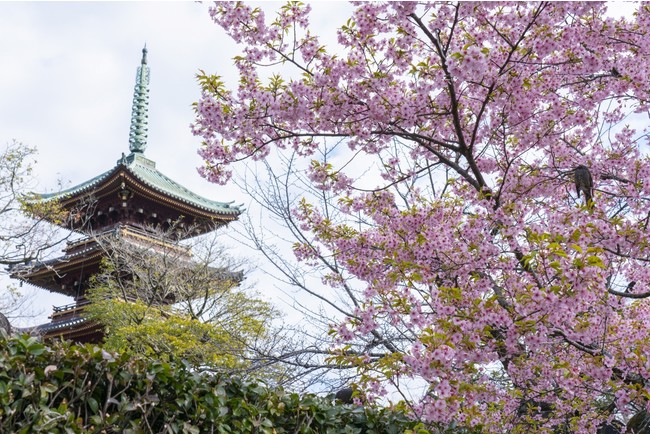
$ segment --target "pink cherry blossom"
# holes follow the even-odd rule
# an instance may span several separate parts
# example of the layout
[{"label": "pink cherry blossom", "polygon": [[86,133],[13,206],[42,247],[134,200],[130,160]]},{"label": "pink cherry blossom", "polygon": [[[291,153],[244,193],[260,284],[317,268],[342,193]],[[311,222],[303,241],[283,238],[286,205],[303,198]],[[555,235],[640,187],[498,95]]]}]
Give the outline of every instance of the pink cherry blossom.
[{"label": "pink cherry blossom", "polygon": [[[266,159],[271,149],[296,154],[309,169],[308,180],[328,195],[348,220],[332,221],[323,205],[303,199],[292,213],[313,238],[294,245],[298,259],[313,262],[322,251],[335,256],[347,274],[327,276],[322,282],[344,292],[353,278],[359,288],[356,309],[341,323],[333,325],[333,351],[382,338],[384,356],[366,354],[358,368],[368,399],[386,394],[384,383],[398,385],[401,378],[427,382],[429,390],[411,405],[413,416],[437,426],[483,427],[484,432],[551,432],[559,426],[581,433],[594,433],[603,422],[626,417],[649,404],[650,355],[650,166],[647,133],[639,131],[638,119],[647,124],[650,78],[650,8],[642,3],[632,18],[611,18],[604,3],[556,2],[358,3],[354,14],[337,29],[338,47],[325,47],[310,29],[309,6],[290,2],[270,21],[261,10],[239,3],[224,2],[211,8],[211,18],[244,48],[234,62],[241,79],[236,89],[215,88],[203,83],[192,131],[203,139],[201,174],[213,182],[227,182],[241,159]],[[573,170],[580,165],[587,167],[593,179],[593,202],[577,196]],[[345,141],[335,160],[322,158],[331,140]],[[275,69],[279,59],[286,69]]]}]

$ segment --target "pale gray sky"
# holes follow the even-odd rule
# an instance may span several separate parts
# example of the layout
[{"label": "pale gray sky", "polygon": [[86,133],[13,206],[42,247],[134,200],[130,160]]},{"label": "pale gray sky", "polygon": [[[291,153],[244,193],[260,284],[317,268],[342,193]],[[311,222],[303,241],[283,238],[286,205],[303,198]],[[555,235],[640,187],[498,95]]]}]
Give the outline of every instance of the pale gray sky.
[{"label": "pale gray sky", "polygon": [[147,43],[151,71],[148,156],[159,162],[161,169],[173,177],[179,177],[190,187],[200,189],[209,197],[233,196],[232,192],[208,184],[196,176],[195,167],[201,163],[195,153],[200,141],[191,135],[188,126],[193,118],[191,104],[199,95],[194,75],[199,68],[215,72],[234,55],[234,47],[224,42],[219,28],[210,21],[206,5],[194,3],[140,3],[118,2],[108,3],[0,3],[0,137],[4,140],[16,139],[38,148],[40,153],[38,174],[44,188],[55,188],[57,176],[76,183],[109,169],[123,152],[128,152],[128,138],[135,71],[140,61],[142,46]]},{"label": "pale gray sky", "polygon": [[[42,191],[57,189],[57,180],[75,185],[113,167],[122,152],[128,152],[128,141],[134,82],[144,43],[149,49],[148,62],[151,68],[148,157],[156,161],[159,170],[192,190],[210,199],[249,204],[249,199],[233,186],[216,186],[200,178],[195,169],[202,163],[196,152],[201,141],[190,133],[189,125],[193,120],[191,104],[199,98],[199,89],[194,76],[199,69],[223,75],[227,83],[234,87],[237,81],[231,59],[238,49],[211,20],[207,12],[208,4],[191,2],[0,2],[0,144],[16,139],[40,150],[36,174]],[[312,32],[323,36],[321,41],[331,48],[335,38],[335,30],[349,18],[351,8],[346,2],[313,2]],[[65,299],[44,291],[37,303],[46,307],[45,320],[52,305],[67,303]],[[634,7],[628,3],[611,8],[614,15],[627,13]],[[264,9],[273,10],[280,2],[263,3]]]}]

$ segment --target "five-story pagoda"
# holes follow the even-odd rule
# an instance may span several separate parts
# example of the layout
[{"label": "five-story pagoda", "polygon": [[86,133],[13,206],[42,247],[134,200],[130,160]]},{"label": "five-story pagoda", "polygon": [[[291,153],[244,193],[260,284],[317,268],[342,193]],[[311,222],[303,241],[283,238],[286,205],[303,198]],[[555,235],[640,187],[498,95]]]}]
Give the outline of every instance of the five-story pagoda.
[{"label": "five-story pagoda", "polygon": [[75,303],[54,308],[50,322],[32,329],[47,338],[59,337],[79,342],[98,342],[103,336],[102,327],[82,315],[84,308],[89,302],[85,296],[91,278],[99,269],[102,258],[106,254],[100,242],[101,238],[112,236],[128,237],[140,243],[160,244],[159,235],[173,225],[193,228],[192,232],[182,231],[183,236],[196,235],[209,232],[238,218],[241,211],[238,206],[210,200],[196,194],[172,180],[157,170],[155,162],[144,156],[147,140],[148,97],[149,71],[146,46],[136,77],[129,141],[130,155],[123,154],[113,168],[85,182],[57,193],[36,195],[38,203],[50,203],[54,201],[67,212],[70,218],[61,224],[81,234],[81,238],[68,243],[63,256],[47,261],[27,264],[12,270],[12,276],[45,289],[72,297]]}]

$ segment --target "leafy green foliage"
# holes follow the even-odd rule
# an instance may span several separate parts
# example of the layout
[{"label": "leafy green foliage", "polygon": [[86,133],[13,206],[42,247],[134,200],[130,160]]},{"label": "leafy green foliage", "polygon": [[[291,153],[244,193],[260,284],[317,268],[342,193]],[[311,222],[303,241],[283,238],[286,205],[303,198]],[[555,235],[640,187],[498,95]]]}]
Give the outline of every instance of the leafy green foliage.
[{"label": "leafy green foliage", "polygon": [[204,365],[215,366],[232,370],[244,367],[245,363],[241,356],[245,350],[244,342],[236,336],[210,323],[204,323],[175,310],[170,306],[148,306],[141,301],[125,302],[119,299],[103,299],[94,302],[87,309],[87,313],[96,320],[105,325],[106,335],[103,347],[107,350],[122,352],[126,351],[144,356],[165,360],[171,357],[181,358],[195,365]]},{"label": "leafy green foliage", "polygon": [[211,238],[204,238],[205,244],[181,245],[174,241],[173,234],[151,231],[158,238],[136,239],[127,237],[104,237],[98,240],[106,253],[100,271],[92,278],[87,297],[92,302],[85,310],[86,315],[105,326],[106,334],[104,349],[110,351],[129,352],[166,361],[169,357],[183,359],[195,366],[207,366],[226,369],[230,372],[249,369],[252,343],[263,341],[267,338],[269,323],[278,314],[270,304],[240,286],[240,274],[229,271],[237,266],[227,262],[226,252]]},{"label": "leafy green foliage", "polygon": [[326,398],[290,393],[280,388],[271,389],[263,384],[199,372],[180,360],[165,362],[130,355],[109,353],[96,346],[78,346],[57,342],[48,347],[32,337],[24,336],[0,340],[0,432],[31,433],[232,433],[405,433],[429,433],[422,425],[409,419],[404,412],[391,409],[336,404]]}]

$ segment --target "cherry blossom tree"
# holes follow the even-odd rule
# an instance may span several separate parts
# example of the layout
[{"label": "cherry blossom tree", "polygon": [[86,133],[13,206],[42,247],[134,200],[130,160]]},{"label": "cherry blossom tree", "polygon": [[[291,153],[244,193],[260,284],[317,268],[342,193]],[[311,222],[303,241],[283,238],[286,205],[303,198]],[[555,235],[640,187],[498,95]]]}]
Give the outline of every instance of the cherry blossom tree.
[{"label": "cherry blossom tree", "polygon": [[647,121],[650,67],[650,8],[642,3],[632,18],[612,18],[602,3],[509,2],[491,3],[371,3],[360,3],[338,32],[338,47],[326,48],[310,30],[310,6],[290,2],[269,19],[262,10],[239,3],[220,3],[211,8],[211,16],[243,50],[234,62],[241,78],[236,89],[228,89],[219,76],[200,73],[202,92],[193,131],[205,142],[200,152],[206,163],[200,172],[212,182],[225,183],[243,160],[269,161],[275,153],[292,155],[305,169],[312,186],[326,193],[327,204],[306,197],[294,206],[291,216],[309,238],[295,240],[295,255],[308,263],[328,258],[338,264],[323,280],[340,293],[349,293],[350,308],[342,322],[332,325],[332,361],[357,367],[362,391],[370,400],[413,378],[429,385],[420,398],[407,402],[414,416],[439,427],[461,426],[486,432],[595,432],[600,427],[643,414],[648,408],[650,368],[650,243],[650,162],[646,153],[647,135],[632,124]]}]

